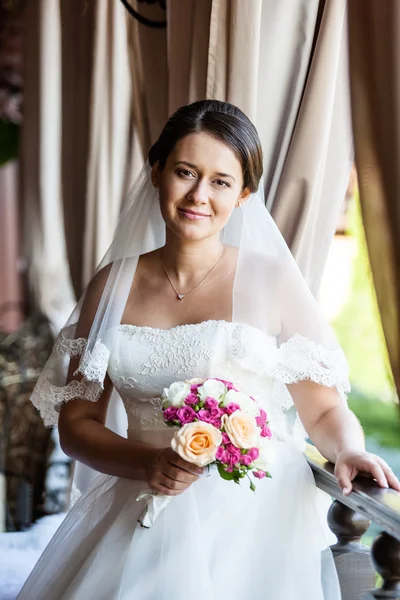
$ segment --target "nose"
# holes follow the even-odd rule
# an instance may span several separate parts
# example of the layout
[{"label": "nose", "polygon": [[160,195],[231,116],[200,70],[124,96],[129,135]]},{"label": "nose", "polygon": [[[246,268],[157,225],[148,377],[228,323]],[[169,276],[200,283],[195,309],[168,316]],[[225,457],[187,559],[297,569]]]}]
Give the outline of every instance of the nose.
[{"label": "nose", "polygon": [[203,180],[198,180],[192,187],[187,195],[188,200],[190,200],[195,206],[206,204],[208,200],[208,195],[207,186],[206,182],[202,181]]}]

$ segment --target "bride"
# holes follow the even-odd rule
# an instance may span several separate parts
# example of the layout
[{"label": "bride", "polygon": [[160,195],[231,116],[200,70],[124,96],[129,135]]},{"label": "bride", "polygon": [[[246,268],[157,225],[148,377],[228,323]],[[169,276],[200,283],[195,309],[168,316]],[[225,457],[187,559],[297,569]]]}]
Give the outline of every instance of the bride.
[{"label": "bride", "polygon": [[[382,459],[365,451],[362,429],[345,403],[348,387],[346,359],[302,278],[263,201],[261,144],[254,126],[237,107],[218,101],[201,101],[181,108],[167,122],[126,202],[113,243],[66,327],[62,330],[32,398],[48,426],[58,423],[62,447],[68,455],[102,473],[70,510],[18,596],[19,600],[200,600],[248,600],[339,600],[340,592],[329,546],[333,541],[325,523],[329,498],[317,489],[302,452],[306,433],[325,457],[336,464],[335,472],[344,494],[350,494],[354,477],[360,472],[368,473],[382,486],[400,490],[400,484]],[[175,381],[212,377],[230,380],[244,392],[254,395],[267,412],[273,434],[274,461],[269,468],[273,478],[260,481],[254,494],[245,486],[234,485],[185,461],[170,448],[171,430],[163,423],[160,407],[162,390]],[[107,408],[113,387],[120,393],[128,418],[127,439],[105,428]],[[137,522],[145,506],[144,490],[173,498],[149,530]]]}]

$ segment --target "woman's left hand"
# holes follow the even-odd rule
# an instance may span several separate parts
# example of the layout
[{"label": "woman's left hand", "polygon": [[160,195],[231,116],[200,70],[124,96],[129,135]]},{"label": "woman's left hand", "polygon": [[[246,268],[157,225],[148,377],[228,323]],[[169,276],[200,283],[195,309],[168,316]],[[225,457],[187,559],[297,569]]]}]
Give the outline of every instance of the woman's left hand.
[{"label": "woman's left hand", "polygon": [[364,451],[343,451],[339,453],[336,461],[334,473],[342,490],[344,495],[349,495],[352,490],[352,481],[358,474],[369,475],[373,477],[380,487],[386,488],[390,487],[400,492],[400,482],[386,462],[378,456]]}]

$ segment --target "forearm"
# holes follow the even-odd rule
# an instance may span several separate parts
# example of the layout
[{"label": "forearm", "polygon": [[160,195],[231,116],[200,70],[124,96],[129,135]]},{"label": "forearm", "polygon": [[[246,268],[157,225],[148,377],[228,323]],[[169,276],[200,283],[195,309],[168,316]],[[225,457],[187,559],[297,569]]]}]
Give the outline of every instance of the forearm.
[{"label": "forearm", "polygon": [[308,433],[310,438],[322,455],[333,463],[335,463],[339,454],[344,450],[365,451],[365,444],[363,431],[355,415],[344,405],[339,405],[332,408],[322,415],[321,417]]},{"label": "forearm", "polygon": [[158,451],[146,445],[130,441],[113,432],[97,421],[89,418],[83,418],[64,425],[60,428],[60,440],[62,448],[67,455],[102,473],[135,480],[146,480],[151,465]]}]

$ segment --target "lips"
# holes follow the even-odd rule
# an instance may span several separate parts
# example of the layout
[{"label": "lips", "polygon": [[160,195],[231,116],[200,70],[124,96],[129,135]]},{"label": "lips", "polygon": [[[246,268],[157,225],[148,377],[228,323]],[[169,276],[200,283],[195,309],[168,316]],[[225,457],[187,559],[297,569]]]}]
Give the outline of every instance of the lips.
[{"label": "lips", "polygon": [[211,215],[203,213],[197,211],[193,211],[189,209],[185,209],[179,208],[178,211],[186,217],[186,218],[195,220],[209,218]]}]

